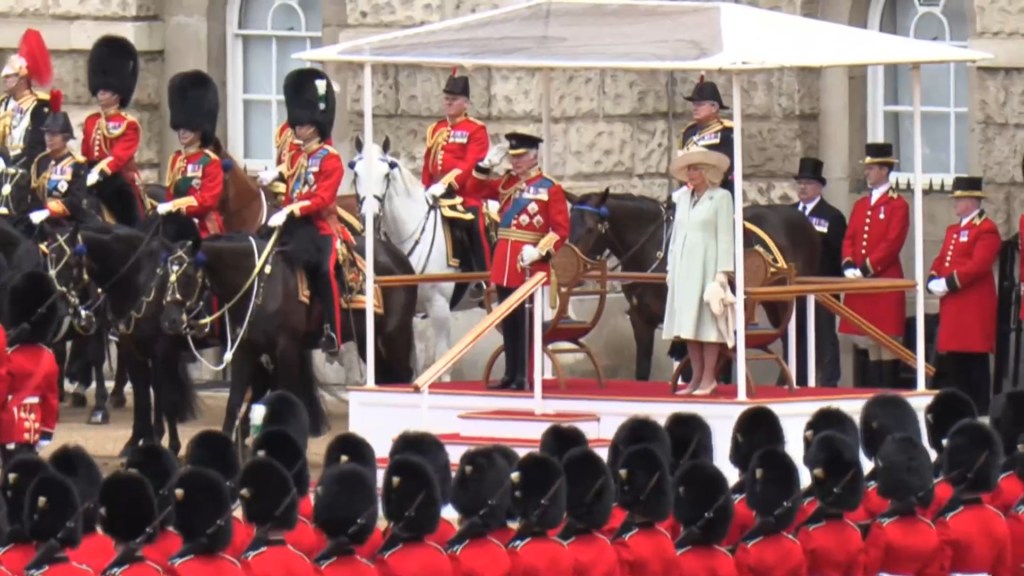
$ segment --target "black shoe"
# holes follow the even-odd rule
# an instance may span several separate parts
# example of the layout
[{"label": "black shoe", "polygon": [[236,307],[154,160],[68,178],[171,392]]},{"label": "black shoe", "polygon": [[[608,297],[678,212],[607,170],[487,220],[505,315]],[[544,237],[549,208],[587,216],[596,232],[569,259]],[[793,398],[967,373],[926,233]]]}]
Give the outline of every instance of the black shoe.
[{"label": "black shoe", "polygon": [[488,386],[489,389],[493,389],[497,390],[502,389],[508,389],[512,384],[515,378],[507,375],[502,377],[497,385]]},{"label": "black shoe", "polygon": [[467,291],[467,297],[471,300],[475,302],[483,300],[486,294],[487,284],[481,281],[482,282],[475,282],[471,283]]},{"label": "black shoe", "polygon": [[325,328],[325,332],[320,340],[319,345],[320,350],[326,355],[330,357],[336,357],[339,353],[340,347],[334,334],[327,328]]}]

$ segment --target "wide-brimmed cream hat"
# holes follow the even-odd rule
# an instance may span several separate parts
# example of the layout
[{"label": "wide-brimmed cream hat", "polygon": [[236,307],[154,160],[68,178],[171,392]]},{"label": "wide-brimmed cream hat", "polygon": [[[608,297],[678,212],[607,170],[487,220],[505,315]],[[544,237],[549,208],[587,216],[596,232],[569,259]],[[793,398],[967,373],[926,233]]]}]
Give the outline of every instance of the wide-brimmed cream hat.
[{"label": "wide-brimmed cream hat", "polygon": [[724,173],[730,168],[730,159],[724,154],[701,147],[693,147],[683,151],[672,160],[669,169],[671,175],[676,179],[682,182],[687,181],[687,167],[693,165],[709,165],[719,169]]}]

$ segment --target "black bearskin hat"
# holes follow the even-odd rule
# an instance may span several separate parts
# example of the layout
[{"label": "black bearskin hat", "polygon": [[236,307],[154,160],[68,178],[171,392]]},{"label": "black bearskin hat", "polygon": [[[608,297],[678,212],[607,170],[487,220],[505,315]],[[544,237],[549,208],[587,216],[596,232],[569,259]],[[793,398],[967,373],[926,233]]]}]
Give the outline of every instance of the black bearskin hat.
[{"label": "black bearskin hat", "polygon": [[599,530],[607,524],[616,496],[612,472],[597,453],[587,447],[580,447],[569,451],[563,459],[562,463],[567,489],[567,498],[566,513],[568,518],[582,528],[593,530]]},{"label": "black bearskin hat", "polygon": [[860,446],[860,437],[857,423],[849,414],[842,410],[834,407],[824,407],[817,410],[805,424],[803,441],[805,466],[808,453],[813,442],[821,433],[828,431],[837,433],[847,438],[859,454]]},{"label": "black bearskin hat", "polygon": [[308,494],[310,486],[310,475],[308,463],[304,451],[292,434],[282,429],[272,429],[263,432],[254,440],[252,448],[254,456],[263,456],[273,459],[283,466],[291,475],[296,492],[300,498]]},{"label": "black bearskin hat", "polygon": [[361,436],[353,432],[344,432],[335,436],[329,443],[326,449],[323,467],[325,469],[338,464],[353,463],[364,467],[372,473],[376,482],[376,456],[373,447]]},{"label": "black bearskin hat", "polygon": [[754,454],[746,478],[746,493],[748,505],[758,518],[772,518],[775,529],[783,529],[792,524],[798,511],[792,499],[800,492],[800,483],[799,472],[796,465],[788,454],[780,447],[767,447]]},{"label": "black bearskin hat", "polygon": [[991,425],[1001,437],[1005,456],[1014,456],[1017,452],[1018,439],[1024,434],[1024,390],[1013,390],[999,395],[993,398],[991,416]]},{"label": "black bearskin hat", "polygon": [[556,423],[548,427],[543,433],[540,440],[540,452],[550,456],[561,462],[564,456],[571,450],[578,447],[589,447],[589,442],[584,432],[574,425],[565,425]]},{"label": "black bearskin hat", "polygon": [[744,410],[739,416],[734,425],[731,438],[729,461],[740,471],[741,475],[746,473],[751,467],[751,462],[755,453],[764,448],[770,447],[782,449],[785,443],[784,431],[777,415],[768,406],[754,405]]},{"label": "black bearskin hat", "polygon": [[983,493],[992,491],[998,485],[1003,455],[1003,448],[999,437],[991,427],[979,421],[973,420],[964,420],[954,426],[947,437],[947,449],[943,453],[943,474],[953,486],[969,492]]},{"label": "black bearskin hat", "polygon": [[812,482],[815,498],[829,508],[847,511],[856,510],[860,504],[863,496],[865,480],[859,452],[848,436],[841,432],[828,430],[816,436],[805,458],[805,463],[812,473]]},{"label": "black bearskin hat", "polygon": [[[63,445],[55,450],[49,457],[48,462],[53,470],[70,481],[75,488],[79,499],[83,506],[98,502],[100,489],[103,479],[103,474],[95,461],[83,447],[76,445]],[[83,512],[81,520],[83,532],[87,534],[94,532],[96,528],[97,512],[94,506],[88,506]]]},{"label": "black bearskin hat", "polygon": [[451,504],[463,519],[477,518],[488,531],[505,525],[507,511],[511,501],[510,473],[512,469],[501,455],[487,446],[466,451],[462,456],[452,484]]},{"label": "black bearskin hat", "polygon": [[696,413],[678,412],[670,415],[666,421],[664,426],[671,442],[672,456],[669,466],[670,473],[674,473],[683,463],[693,460],[700,460],[713,461],[713,441],[711,428],[704,418]]},{"label": "black bearskin hat", "polygon": [[218,90],[214,81],[207,73],[199,70],[192,70],[175,74],[170,80],[168,86],[168,103],[170,114],[170,127],[175,131],[184,129],[199,133],[201,137],[201,144],[205,147],[212,145],[215,139],[219,106]]},{"label": "black bearskin hat", "polygon": [[54,282],[46,272],[39,270],[29,270],[16,277],[8,289],[6,308],[8,319],[9,346],[20,344],[48,344],[55,334],[59,318],[59,311]]},{"label": "black bearskin hat", "polygon": [[257,527],[284,530],[292,530],[298,521],[298,502],[290,473],[276,461],[265,457],[257,457],[247,463],[242,470],[239,479],[239,494],[244,515],[247,522]]},{"label": "black bearskin hat", "polygon": [[672,503],[671,482],[667,464],[661,454],[650,445],[639,445],[631,448],[625,453],[613,473],[619,476],[620,493],[617,502],[623,509],[647,520],[661,522],[670,516]]},{"label": "black bearskin hat", "polygon": [[24,513],[28,491],[34,481],[42,474],[52,472],[48,464],[35,453],[19,455],[4,466],[3,476],[0,487],[6,506],[8,528],[7,543],[20,543],[30,541],[24,522]]},{"label": "black bearskin hat", "polygon": [[79,511],[81,504],[73,484],[66,478],[54,472],[45,472],[36,478],[26,494],[24,514],[24,523],[30,540],[39,543],[55,540],[64,548],[75,548],[82,540],[82,529]]},{"label": "black bearskin hat", "polygon": [[687,542],[691,545],[716,545],[726,538],[734,513],[734,505],[728,482],[722,472],[709,461],[701,460],[690,460],[681,466],[673,479],[674,492],[674,518],[688,533]]},{"label": "black bearskin hat", "polygon": [[634,446],[645,444],[651,444],[667,463],[671,458],[672,452],[671,443],[668,434],[662,425],[650,418],[643,416],[634,416],[626,420],[617,429],[609,446],[607,462],[609,467],[613,472],[613,479],[618,487],[620,477],[614,471],[618,469],[620,460],[628,449]]},{"label": "black bearskin hat", "polygon": [[230,496],[233,502],[238,499],[238,488],[237,483],[241,468],[239,457],[233,441],[230,437],[218,430],[208,429],[197,433],[187,444],[184,462],[186,466],[206,468],[220,475],[228,485]]},{"label": "black bearskin hat", "polygon": [[428,464],[435,475],[442,505],[447,504],[450,500],[452,477],[451,465],[448,452],[443,443],[434,435],[428,432],[412,431],[407,431],[400,434],[392,444],[389,454],[389,458],[393,458],[399,455],[414,455],[420,457]]},{"label": "black bearskin hat", "polygon": [[322,70],[315,68],[300,68],[292,71],[286,76],[284,83],[284,95],[286,106],[288,123],[293,129],[302,125],[310,124],[316,127],[322,140],[330,139],[335,117],[335,95],[332,81]]},{"label": "black bearskin hat", "polygon": [[360,465],[353,463],[342,463],[326,468],[317,485],[313,514],[313,524],[330,540],[335,541],[344,537],[351,543],[357,545],[365,543],[372,534],[377,523],[378,509],[375,475]]},{"label": "black bearskin hat", "polygon": [[549,456],[533,452],[521,458],[511,476],[512,490],[512,505],[520,520],[520,527],[525,525],[532,529],[547,531],[554,529],[560,525],[565,515],[567,490],[563,471],[560,464]]},{"label": "black bearskin hat", "polygon": [[95,98],[100,90],[107,90],[120,95],[120,106],[129,107],[138,81],[139,71],[139,58],[137,50],[131,41],[123,37],[114,35],[105,35],[97,40],[91,48],[88,59],[88,84],[91,95]]},{"label": "black bearskin hat", "polygon": [[[179,469],[178,460],[170,450],[158,444],[153,443],[134,447],[130,451],[124,465],[125,469],[137,472],[147,479],[156,495],[158,509],[161,513],[174,507],[174,499],[173,482]],[[173,512],[166,515],[161,522],[161,528],[165,528],[171,525],[173,518]]]},{"label": "black bearskin hat", "polygon": [[429,465],[421,458],[412,454],[403,454],[392,458],[385,473],[382,490],[382,506],[385,517],[392,524],[392,528],[397,534],[406,538],[422,538],[433,533],[440,522],[440,514],[443,503],[440,498],[436,475]]},{"label": "black bearskin hat", "polygon": [[933,482],[933,467],[930,456],[918,437],[905,434],[893,434],[882,444],[875,459],[875,476],[878,494],[895,503],[909,503],[917,506],[926,507],[930,505],[934,497]]},{"label": "black bearskin hat", "polygon": [[873,459],[887,437],[892,434],[898,433],[910,435],[919,440],[921,439],[921,430],[917,415],[913,408],[903,396],[889,393],[880,393],[867,400],[861,412],[860,421],[861,446],[865,456],[869,459]]},{"label": "black bearskin hat", "polygon": [[265,407],[265,412],[261,425],[261,430],[265,431],[276,428],[281,428],[286,430],[294,436],[304,450],[307,449],[310,436],[310,420],[306,408],[298,398],[290,392],[283,390],[279,390],[270,393],[258,403]]},{"label": "black bearskin hat", "polygon": [[181,536],[184,544],[191,546],[195,553],[213,554],[223,551],[230,544],[233,525],[231,518],[232,507],[227,488],[222,477],[209,469],[194,467],[185,467],[176,479],[173,491],[175,501],[173,526]]},{"label": "black bearskin hat", "polygon": [[977,418],[977,410],[971,398],[959,390],[952,388],[946,388],[939,391],[925,409],[925,425],[929,446],[938,454],[942,454],[945,440],[953,427],[962,420]]},{"label": "black bearskin hat", "polygon": [[148,480],[138,472],[124,471],[115,471],[104,479],[99,492],[99,523],[104,533],[118,543],[129,543],[141,538],[149,528],[154,527],[149,540],[155,535],[157,527],[153,526],[158,516],[156,497]]},{"label": "black bearskin hat", "polygon": [[[515,450],[508,446],[503,444],[497,444],[486,447],[486,448],[495,452],[505,461],[510,470],[514,470],[516,467],[520,458],[519,454]],[[511,503],[507,509],[506,520],[511,521],[516,520],[516,515]]]}]

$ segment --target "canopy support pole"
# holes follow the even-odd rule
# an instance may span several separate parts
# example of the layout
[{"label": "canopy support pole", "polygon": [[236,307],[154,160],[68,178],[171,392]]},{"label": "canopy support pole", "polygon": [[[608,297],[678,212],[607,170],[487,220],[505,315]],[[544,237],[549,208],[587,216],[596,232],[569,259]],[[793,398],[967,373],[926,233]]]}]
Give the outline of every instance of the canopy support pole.
[{"label": "canopy support pole", "polygon": [[[365,260],[367,264],[365,272],[365,334],[366,342],[365,360],[366,368],[365,375],[367,387],[375,387],[375,307],[375,272],[374,268],[375,258],[375,233],[374,217],[377,211],[376,198],[370,193],[364,201],[365,241]],[[373,99],[372,64],[366,63],[363,67],[363,112],[364,132],[363,139],[364,145],[370,145],[373,141]],[[338,334],[339,341],[342,336]]]},{"label": "canopy support pole", "polygon": [[[542,130],[541,137],[545,141],[541,148],[541,157],[542,167],[545,172],[551,168],[551,152],[553,144],[551,133],[551,69],[542,69],[541,74],[541,90]],[[542,378],[550,378],[553,374],[553,366],[551,361],[543,352],[543,345],[541,339],[542,332],[537,332],[533,344],[533,353],[542,359]],[[550,311],[547,306],[541,305],[535,313],[535,317],[539,317],[541,321],[550,320]],[[549,301],[548,293],[551,289],[550,285],[545,285],[538,292],[543,298],[544,302]],[[538,378],[535,388],[539,390],[542,380]],[[537,405],[540,411],[540,401],[538,396]]]},{"label": "canopy support pole", "polygon": [[914,144],[914,184],[913,215],[915,270],[916,287],[915,292],[916,336],[915,341],[916,367],[916,389],[923,392],[926,388],[925,355],[925,289],[923,235],[923,160],[921,70],[920,64],[914,64],[911,69],[913,106]]},{"label": "canopy support pole", "polygon": [[745,315],[745,273],[743,263],[743,238],[744,234],[743,219],[744,194],[743,189],[743,160],[742,95],[739,73],[734,71],[732,75],[734,142],[734,164],[733,168],[734,182],[734,270],[736,297],[735,316],[736,337],[735,342],[735,356],[737,399],[743,401],[747,399],[746,380],[747,376],[745,330],[747,322]]}]

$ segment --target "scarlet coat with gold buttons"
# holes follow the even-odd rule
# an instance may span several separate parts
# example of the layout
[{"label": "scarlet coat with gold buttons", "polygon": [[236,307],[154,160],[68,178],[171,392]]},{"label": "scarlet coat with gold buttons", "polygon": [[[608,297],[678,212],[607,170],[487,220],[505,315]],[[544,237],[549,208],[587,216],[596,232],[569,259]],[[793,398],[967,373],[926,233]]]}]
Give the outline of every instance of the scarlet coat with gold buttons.
[{"label": "scarlet coat with gold buttons", "polygon": [[422,173],[422,184],[428,187],[438,182],[454,170],[460,171],[454,178],[451,185],[461,195],[465,189],[476,164],[484,159],[489,149],[489,139],[486,127],[483,122],[464,115],[452,123],[447,118],[436,122],[427,129],[425,154]]}]

